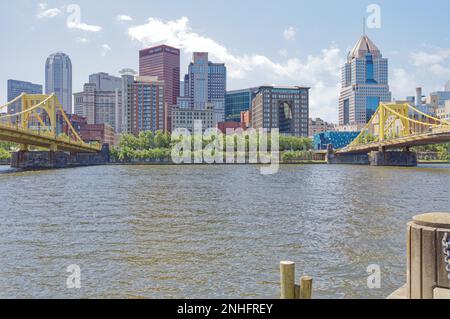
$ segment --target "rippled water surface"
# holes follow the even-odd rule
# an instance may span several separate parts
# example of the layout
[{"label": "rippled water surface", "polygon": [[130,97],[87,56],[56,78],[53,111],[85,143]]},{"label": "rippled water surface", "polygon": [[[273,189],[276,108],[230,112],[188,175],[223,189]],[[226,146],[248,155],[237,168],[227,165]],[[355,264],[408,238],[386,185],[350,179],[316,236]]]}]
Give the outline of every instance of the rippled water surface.
[{"label": "rippled water surface", "polygon": [[[304,273],[314,276],[315,298],[384,298],[405,282],[405,239],[406,223],[416,214],[432,211],[450,211],[450,165],[444,165],[413,168],[377,168],[362,166],[291,165],[282,167],[278,174],[264,177],[257,166],[110,166],[34,172],[15,172],[0,166],[0,297],[69,298],[236,298],[275,297],[279,292],[279,261],[288,259],[297,262],[297,275]],[[374,291],[367,288],[367,267],[371,264],[379,264],[382,270],[382,288]],[[73,264],[81,266],[81,290],[66,289],[67,267]]]}]

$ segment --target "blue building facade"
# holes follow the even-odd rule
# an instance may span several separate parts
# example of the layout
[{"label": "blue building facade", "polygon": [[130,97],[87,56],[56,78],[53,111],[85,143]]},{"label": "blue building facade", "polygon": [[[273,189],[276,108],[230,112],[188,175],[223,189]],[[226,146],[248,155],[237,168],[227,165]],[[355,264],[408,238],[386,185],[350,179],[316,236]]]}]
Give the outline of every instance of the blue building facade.
[{"label": "blue building facade", "polygon": [[[43,94],[43,86],[41,85],[23,81],[15,80],[7,80],[7,98],[9,102],[14,99],[23,93],[32,94]],[[8,114],[14,114],[21,111],[21,102],[17,101],[16,103],[11,104],[8,108]]]},{"label": "blue building facade", "polygon": [[327,132],[319,133],[314,136],[314,150],[327,150],[328,145],[332,145],[334,149],[339,149],[345,147],[355,140],[361,132],[343,132],[331,131]]},{"label": "blue building facade", "polygon": [[251,107],[252,101],[256,94],[257,88],[251,88],[247,89],[231,91],[226,93],[225,106],[225,122],[241,122],[241,112],[247,112]]}]

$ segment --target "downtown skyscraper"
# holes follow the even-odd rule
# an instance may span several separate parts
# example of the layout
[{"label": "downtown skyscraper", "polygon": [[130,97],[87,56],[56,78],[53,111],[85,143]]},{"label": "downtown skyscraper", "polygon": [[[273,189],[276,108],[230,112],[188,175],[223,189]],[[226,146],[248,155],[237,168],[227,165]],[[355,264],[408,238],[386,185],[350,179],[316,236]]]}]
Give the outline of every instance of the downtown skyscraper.
[{"label": "downtown skyscraper", "polygon": [[191,108],[206,110],[208,103],[213,104],[214,114],[214,122],[223,122],[225,119],[225,109],[226,83],[227,73],[225,64],[221,63],[214,63],[209,61],[207,52],[194,52],[192,61],[188,68],[188,73],[185,77],[185,83],[187,96],[190,97]]},{"label": "downtown skyscraper", "polygon": [[61,52],[57,52],[57,53],[50,55],[47,59],[45,67],[45,93],[50,94],[55,93],[66,114],[72,114],[72,64],[69,56]]},{"label": "downtown skyscraper", "polygon": [[122,126],[123,132],[137,135],[141,132],[146,131],[153,131],[151,132],[163,131],[167,127],[164,97],[164,88],[165,82],[160,80],[155,76],[151,77],[147,76],[136,76],[132,70],[122,70],[122,77],[123,84],[122,89],[122,105],[123,114],[122,119],[124,122]]},{"label": "downtown skyscraper", "polygon": [[171,130],[170,126],[171,120],[170,121],[171,107],[177,104],[177,99],[180,94],[180,50],[166,45],[162,45],[145,49],[139,52],[139,75],[145,77],[157,77],[159,81],[164,81],[164,104],[165,130]]},{"label": "downtown skyscraper", "polygon": [[342,68],[342,83],[339,101],[339,121],[340,125],[347,125],[364,124],[368,122],[376,111],[381,102],[391,102],[391,93],[389,89],[388,76],[388,59],[382,57],[381,52],[373,42],[365,35],[360,38],[355,46],[347,56],[347,61]]},{"label": "downtown skyscraper", "polygon": [[116,133],[122,133],[123,129],[122,125],[123,121],[122,116],[123,112],[122,107],[122,78],[113,76],[106,73],[101,72],[99,73],[91,74],[89,77],[89,83],[84,84],[82,92],[76,93],[74,95],[74,113],[87,119],[87,124],[109,124],[114,128]]},{"label": "downtown skyscraper", "polygon": [[[11,101],[23,93],[32,94],[43,94],[43,89],[42,85],[29,82],[22,81],[9,79],[7,82],[7,97],[8,101]],[[21,111],[21,101],[18,101],[8,106],[8,113],[13,114]]]}]

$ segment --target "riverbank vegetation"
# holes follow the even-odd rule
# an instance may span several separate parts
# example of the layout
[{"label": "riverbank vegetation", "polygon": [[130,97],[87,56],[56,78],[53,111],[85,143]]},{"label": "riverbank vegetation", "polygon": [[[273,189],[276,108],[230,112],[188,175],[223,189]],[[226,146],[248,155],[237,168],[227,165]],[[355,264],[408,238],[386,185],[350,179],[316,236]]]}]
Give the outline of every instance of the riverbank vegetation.
[{"label": "riverbank vegetation", "polygon": [[[124,134],[121,136],[117,147],[111,147],[111,159],[115,161],[160,160],[170,158],[172,152],[173,146],[180,142],[180,138],[172,140],[171,134],[159,132],[155,133],[149,131],[147,132],[142,132],[136,136],[131,134]],[[279,151],[283,154],[282,158],[309,160],[313,157],[312,152],[313,142],[311,139],[302,137],[280,136],[279,145]],[[192,149],[194,149],[194,145],[202,145],[203,153],[214,156],[214,151],[211,155],[211,151],[207,148],[211,143],[218,142],[223,146],[224,155],[226,155],[227,145],[234,145],[234,154],[239,156],[238,149],[238,137],[235,135],[229,136],[221,135],[222,141],[216,141],[216,136],[206,137],[191,137],[191,141]],[[246,151],[249,149],[250,141],[248,135],[245,140]],[[268,149],[271,150],[270,135],[268,138]],[[257,146],[259,149],[259,142]]]},{"label": "riverbank vegetation", "polygon": [[281,160],[284,162],[295,161],[299,160],[304,161],[312,161],[313,159],[313,152],[309,150],[310,151],[287,151],[282,153]]},{"label": "riverbank vegetation", "polygon": [[449,162],[450,160],[450,142],[445,144],[431,145],[415,147],[411,150],[418,153],[425,161],[430,160],[436,160],[440,161]]},{"label": "riverbank vegetation", "polygon": [[11,152],[16,150],[17,149],[17,145],[13,143],[9,142],[0,142],[0,160],[7,160],[11,158]]}]

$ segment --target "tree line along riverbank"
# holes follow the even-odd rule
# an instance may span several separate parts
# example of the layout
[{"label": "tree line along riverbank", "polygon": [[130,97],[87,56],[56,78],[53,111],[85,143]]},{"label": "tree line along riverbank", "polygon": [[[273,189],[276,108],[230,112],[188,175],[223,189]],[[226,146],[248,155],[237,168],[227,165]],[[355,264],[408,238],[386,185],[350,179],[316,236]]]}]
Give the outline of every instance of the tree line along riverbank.
[{"label": "tree line along riverbank", "polygon": [[[181,141],[178,139],[172,139],[171,134],[159,132],[155,133],[149,131],[142,132],[136,136],[131,134],[122,134],[117,145],[110,148],[110,154],[111,162],[116,163],[124,163],[166,161],[171,159],[173,147]],[[302,137],[285,136],[281,135],[279,139],[279,143],[280,161],[286,163],[308,162],[313,163],[319,163],[323,162],[323,158],[318,158],[313,151],[313,139]],[[417,152],[419,161],[425,163],[446,163],[450,162],[450,143],[447,144],[423,146],[414,148],[413,151]],[[211,137],[191,137],[191,143],[193,150],[195,144],[201,145],[202,151],[193,151],[191,154],[192,157],[206,154],[214,156],[214,151],[207,146],[214,142],[216,137]],[[8,164],[11,157],[11,153],[18,150],[18,145],[8,142],[0,142],[0,164]],[[227,145],[234,145],[234,152],[233,156],[249,156],[248,150],[244,155],[238,151],[237,135],[226,136],[220,136],[225,159],[227,155]],[[250,143],[248,135],[245,139],[245,145],[247,151]],[[270,137],[268,137],[268,145],[266,149],[271,150]],[[259,149],[259,139],[256,139],[257,146]],[[230,156],[229,149],[228,156]]]},{"label": "tree line along riverbank", "polygon": [[[136,136],[129,134],[122,135],[117,146],[111,148],[111,161],[116,162],[131,162],[159,160],[163,160],[171,158],[173,150],[176,144],[180,143],[181,139],[172,139],[171,135],[166,133],[142,132]],[[214,156],[216,151],[223,152],[225,161],[226,155],[230,156],[230,147],[226,147],[231,145],[231,152],[234,152],[233,156],[249,156],[249,146],[251,142],[248,136],[244,140],[246,152],[240,152],[238,145],[238,137],[235,135],[228,136],[222,135],[218,137],[223,140],[218,141],[216,136],[208,137],[198,137],[192,136],[190,139],[191,152],[187,152],[188,156],[191,155],[192,157],[205,155]],[[301,137],[280,136],[279,143],[279,149],[282,159],[288,161],[295,160],[314,161],[313,143],[312,139]],[[211,149],[210,145],[215,143],[217,141],[222,149],[215,148]],[[267,139],[268,144],[266,149],[271,150],[270,136]],[[255,147],[259,149],[259,140],[257,138]],[[201,145],[201,150],[199,150],[195,145]]]}]

